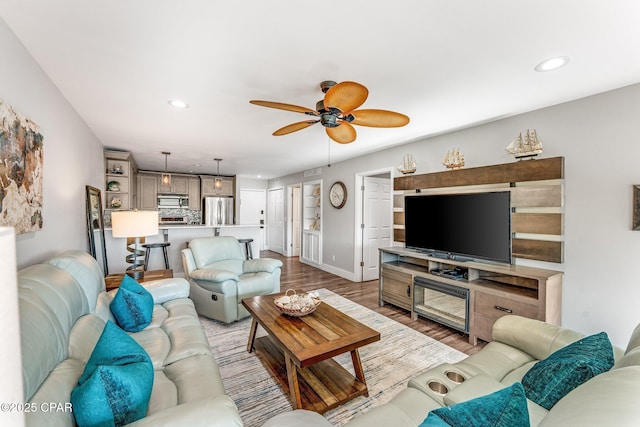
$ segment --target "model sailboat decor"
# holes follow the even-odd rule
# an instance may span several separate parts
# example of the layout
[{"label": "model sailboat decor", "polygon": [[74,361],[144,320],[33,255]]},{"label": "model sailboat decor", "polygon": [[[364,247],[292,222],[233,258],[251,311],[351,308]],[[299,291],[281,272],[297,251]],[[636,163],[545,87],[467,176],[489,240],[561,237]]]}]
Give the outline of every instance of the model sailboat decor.
[{"label": "model sailboat decor", "polygon": [[416,170],[416,163],[412,155],[410,154],[406,154],[403,158],[403,159],[402,163],[397,167],[398,171],[405,175],[414,173]]},{"label": "model sailboat decor", "polygon": [[459,148],[450,150],[443,160],[442,164],[448,169],[457,169],[461,168],[465,166],[465,160],[464,155],[460,152]]},{"label": "model sailboat decor", "polygon": [[528,129],[525,134],[524,138],[522,137],[522,133],[506,147],[505,151],[519,160],[528,159],[532,159],[543,151],[542,141],[539,140],[535,129],[531,130]]}]

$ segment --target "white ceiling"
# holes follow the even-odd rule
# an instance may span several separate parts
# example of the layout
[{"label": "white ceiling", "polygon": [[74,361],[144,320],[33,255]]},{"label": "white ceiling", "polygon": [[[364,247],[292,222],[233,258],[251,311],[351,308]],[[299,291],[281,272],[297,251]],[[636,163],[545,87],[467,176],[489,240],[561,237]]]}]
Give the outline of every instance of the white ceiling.
[{"label": "white ceiling", "polygon": [[[528,111],[640,82],[640,1],[636,0],[359,0],[335,2],[243,0],[0,0],[0,15],[105,146],[132,151],[141,169],[164,170],[164,151],[170,151],[169,168],[175,172],[216,173],[215,157],[222,158],[221,173],[250,177],[272,178],[327,164],[329,150],[333,162],[456,129]],[[400,112],[412,118],[407,127],[388,129],[357,127],[358,138],[348,146],[330,142],[319,124],[286,136],[273,137],[271,133],[282,126],[309,118],[301,114],[250,105],[253,98],[313,107],[323,95],[318,86],[322,80],[357,81],[369,88],[369,97],[362,108],[381,108]],[[567,67],[540,74],[533,69],[542,59],[564,54],[573,59]],[[191,105],[186,111],[169,107],[168,99],[180,98]]]}]

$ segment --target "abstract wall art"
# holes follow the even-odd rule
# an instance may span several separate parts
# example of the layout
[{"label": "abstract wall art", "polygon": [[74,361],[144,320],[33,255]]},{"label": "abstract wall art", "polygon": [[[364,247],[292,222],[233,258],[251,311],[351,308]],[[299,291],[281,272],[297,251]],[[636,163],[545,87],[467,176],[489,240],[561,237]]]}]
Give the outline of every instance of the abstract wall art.
[{"label": "abstract wall art", "polygon": [[43,194],[43,137],[40,133],[38,125],[18,112],[10,105],[0,99],[0,225],[14,227],[17,235],[42,230],[43,220],[42,216]]}]

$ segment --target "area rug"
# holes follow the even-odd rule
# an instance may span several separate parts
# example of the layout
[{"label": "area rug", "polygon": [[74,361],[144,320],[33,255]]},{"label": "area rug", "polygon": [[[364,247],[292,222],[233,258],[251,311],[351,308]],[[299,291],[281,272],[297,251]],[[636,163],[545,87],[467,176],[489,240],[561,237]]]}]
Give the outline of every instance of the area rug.
[{"label": "area rug", "polygon": [[[445,345],[414,330],[325,289],[316,291],[324,302],[380,332],[381,341],[359,348],[370,397],[361,396],[324,414],[325,418],[335,426],[340,426],[358,414],[388,401],[407,385],[409,379],[432,367],[446,362],[454,363],[466,358],[465,354]],[[280,413],[292,410],[291,403],[271,374],[254,353],[247,353],[246,347],[251,323],[250,318],[228,325],[201,317],[200,319],[219,367],[226,392],[236,403],[245,427],[259,427],[268,419]],[[334,358],[350,372],[354,370],[349,353]],[[257,336],[262,336],[266,333],[259,327]]]}]

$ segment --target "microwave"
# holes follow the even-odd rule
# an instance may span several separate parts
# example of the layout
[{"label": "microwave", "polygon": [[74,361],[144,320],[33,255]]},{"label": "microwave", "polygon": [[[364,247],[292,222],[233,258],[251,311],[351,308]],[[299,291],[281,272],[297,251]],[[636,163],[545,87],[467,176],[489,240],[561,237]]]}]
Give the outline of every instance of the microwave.
[{"label": "microwave", "polygon": [[158,194],[158,208],[189,208],[189,199],[187,195],[169,194]]}]

